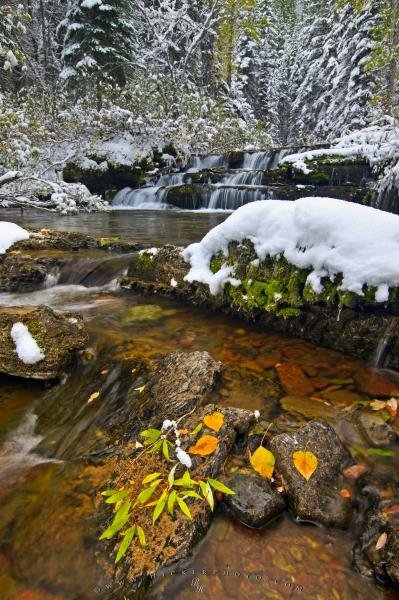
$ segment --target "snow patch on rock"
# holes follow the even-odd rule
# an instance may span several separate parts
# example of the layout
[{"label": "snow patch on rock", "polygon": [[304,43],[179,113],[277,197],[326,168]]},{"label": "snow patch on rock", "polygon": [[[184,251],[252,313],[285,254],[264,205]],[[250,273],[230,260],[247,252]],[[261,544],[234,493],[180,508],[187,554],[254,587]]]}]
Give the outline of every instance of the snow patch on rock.
[{"label": "snow patch on rock", "polygon": [[27,231],[16,224],[10,222],[0,221],[0,254],[4,253],[15,243],[29,238],[29,233]]},{"label": "snow patch on rock", "polygon": [[16,352],[21,361],[29,365],[35,364],[45,358],[45,356],[34,339],[26,326],[20,322],[16,322],[11,329],[11,336],[16,348]]},{"label": "snow patch on rock", "polygon": [[252,241],[259,259],[264,260],[267,256],[284,258],[290,263],[301,269],[311,269],[307,281],[317,294],[323,290],[321,279],[328,276],[333,281],[337,275],[343,275],[340,289],[350,291],[363,296],[363,284],[376,287],[375,301],[380,302],[388,301],[389,287],[399,286],[399,216],[368,207],[349,203],[342,200],[328,198],[308,197],[293,202],[274,200],[253,202],[238,209],[222,223],[210,231],[200,242],[192,244],[183,251],[183,258],[192,266],[184,279],[189,282],[198,281],[208,285],[212,294],[221,292],[225,284],[239,285],[240,281],[234,278],[233,267],[224,263],[215,274],[210,269],[210,259],[220,251],[227,257],[229,242]]}]

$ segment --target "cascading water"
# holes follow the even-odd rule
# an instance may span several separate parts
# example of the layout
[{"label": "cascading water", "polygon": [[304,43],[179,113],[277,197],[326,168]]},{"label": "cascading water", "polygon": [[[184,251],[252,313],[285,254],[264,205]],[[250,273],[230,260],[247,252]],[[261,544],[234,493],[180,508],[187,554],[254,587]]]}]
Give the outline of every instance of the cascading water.
[{"label": "cascading water", "polygon": [[261,186],[263,171],[269,168],[270,163],[274,163],[275,153],[265,152],[257,152],[255,153],[245,153],[244,158],[243,167],[239,171],[224,177],[221,183],[216,185],[216,189],[214,189],[209,200],[208,209],[217,209],[234,210],[247,203],[258,200],[263,200],[269,198],[269,192],[265,186]]},{"label": "cascading water", "polygon": [[201,156],[197,155],[192,157],[192,165],[188,168],[187,173],[191,173],[209,169],[218,168],[223,168],[227,169],[229,163],[228,156],[224,155],[213,155]]},{"label": "cascading water", "polygon": [[168,188],[174,186],[182,185],[184,183],[185,173],[173,173],[171,174],[165,174],[160,176],[155,186],[146,187],[135,189],[128,187],[122,189],[116,194],[112,202],[114,208],[152,209],[162,209],[167,207],[166,197]]}]

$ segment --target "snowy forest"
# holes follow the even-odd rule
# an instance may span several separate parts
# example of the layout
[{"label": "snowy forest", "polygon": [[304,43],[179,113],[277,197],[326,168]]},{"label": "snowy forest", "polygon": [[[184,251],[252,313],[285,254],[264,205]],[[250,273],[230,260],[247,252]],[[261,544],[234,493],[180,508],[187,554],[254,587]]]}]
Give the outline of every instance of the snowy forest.
[{"label": "snowy forest", "polygon": [[399,0],[0,0],[0,600],[187,600],[197,596],[215,600],[396,600],[399,582]]}]

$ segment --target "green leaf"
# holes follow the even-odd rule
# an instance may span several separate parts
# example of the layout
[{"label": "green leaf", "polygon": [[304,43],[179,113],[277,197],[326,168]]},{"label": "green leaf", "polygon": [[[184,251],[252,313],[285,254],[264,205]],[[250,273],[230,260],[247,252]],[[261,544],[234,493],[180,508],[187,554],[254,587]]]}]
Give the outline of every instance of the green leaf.
[{"label": "green leaf", "polygon": [[186,516],[191,520],[192,520],[192,516],[190,511],[187,505],[183,499],[177,496],[177,501],[181,510],[185,516]]},{"label": "green leaf", "polygon": [[146,438],[156,437],[156,439],[158,439],[162,433],[161,430],[155,429],[148,429],[150,430],[145,430],[141,432],[140,431],[140,436]]},{"label": "green leaf", "polygon": [[159,430],[155,429],[150,429],[144,431],[140,433],[141,437],[145,438],[145,440],[143,443],[145,447],[154,443],[159,439],[162,434],[163,433]]},{"label": "green leaf", "polygon": [[152,496],[157,486],[154,486],[146,488],[139,493],[136,499],[135,504],[143,504],[147,502]]},{"label": "green leaf", "polygon": [[108,498],[105,502],[110,504],[119,502],[120,501],[124,499],[130,494],[130,490],[122,490],[117,492]]},{"label": "green leaf", "polygon": [[163,440],[162,449],[163,454],[166,460],[170,461],[171,460],[170,458],[168,442],[167,440]]},{"label": "green leaf", "polygon": [[106,496],[110,496],[117,492],[117,490],[109,489],[107,490],[106,490],[102,492],[101,491],[101,495]]},{"label": "green leaf", "polygon": [[144,478],[142,481],[142,485],[144,485],[151,482],[156,479],[162,474],[160,473],[152,473]]},{"label": "green leaf", "polygon": [[183,492],[184,494],[183,498],[186,499],[184,498],[190,497],[195,498],[201,500],[203,500],[203,498],[196,492],[192,490],[190,490],[186,492]]},{"label": "green leaf", "polygon": [[156,520],[160,517],[165,507],[166,502],[167,500],[167,496],[168,494],[166,490],[164,490],[156,505],[155,506],[153,514],[153,524],[155,524]]},{"label": "green leaf", "polygon": [[137,533],[140,543],[142,546],[146,546],[146,539],[144,531],[141,526],[137,525],[136,527],[137,531]]},{"label": "green leaf", "polygon": [[196,427],[190,434],[190,436],[194,436],[196,435],[201,431],[203,427],[203,423],[201,421]]},{"label": "green leaf", "polygon": [[155,489],[162,481],[162,479],[159,479],[155,481],[152,481],[149,485],[150,488],[154,488]]},{"label": "green leaf", "polygon": [[176,501],[177,497],[177,493],[174,489],[168,496],[167,505],[168,512],[173,516],[174,509],[174,505]]},{"label": "green leaf", "polygon": [[233,495],[236,493],[235,492],[219,481],[209,478],[208,477],[207,481],[210,485],[212,487],[216,490],[223,493],[227,495]]},{"label": "green leaf", "polygon": [[105,539],[109,539],[115,535],[120,529],[122,529],[129,519],[130,515],[131,501],[124,503],[115,515],[112,523],[102,534],[99,539],[101,540]]},{"label": "green leaf", "polygon": [[212,511],[214,510],[214,500],[213,493],[210,484],[203,481],[199,481],[199,483],[203,496],[208,503]]},{"label": "green leaf", "polygon": [[119,547],[115,560],[115,564],[119,562],[121,559],[126,553],[129,547],[133,540],[136,530],[136,526],[132,526],[134,527],[131,527],[125,531],[123,539]]},{"label": "green leaf", "polygon": [[174,483],[174,478],[176,469],[178,465],[177,463],[171,470],[168,475],[168,479],[169,489],[171,489]]},{"label": "green leaf", "polygon": [[[158,441],[154,443],[154,444],[149,450],[150,453],[154,453],[160,449],[162,445],[163,441],[164,440],[158,440]],[[145,443],[144,445],[146,445]]]},{"label": "green leaf", "polygon": [[390,458],[396,455],[393,451],[379,448],[369,448],[367,453],[375,457]]}]

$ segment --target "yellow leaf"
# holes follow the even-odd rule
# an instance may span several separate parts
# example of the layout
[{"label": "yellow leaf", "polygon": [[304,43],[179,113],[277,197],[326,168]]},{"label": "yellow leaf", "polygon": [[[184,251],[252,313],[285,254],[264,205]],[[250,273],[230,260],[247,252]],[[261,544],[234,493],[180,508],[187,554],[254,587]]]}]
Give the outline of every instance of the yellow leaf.
[{"label": "yellow leaf", "polygon": [[309,480],[317,468],[318,464],[318,460],[316,456],[312,452],[308,451],[297,451],[293,453],[293,458],[294,464],[296,468],[303,477],[307,480]]},{"label": "yellow leaf", "polygon": [[274,469],[275,461],[275,457],[270,451],[260,445],[250,457],[250,462],[255,471],[267,479],[271,479]]},{"label": "yellow leaf", "polygon": [[387,541],[387,533],[385,532],[379,536],[375,547],[377,551],[378,550],[382,549],[385,545]]},{"label": "yellow leaf", "polygon": [[396,416],[398,411],[398,403],[396,398],[392,398],[386,402],[386,407],[391,416]]},{"label": "yellow leaf", "polygon": [[100,393],[99,391],[92,393],[87,402],[88,403],[90,403],[95,400],[99,397]]},{"label": "yellow leaf", "polygon": [[203,421],[206,426],[216,432],[220,430],[223,425],[224,421],[224,415],[220,412],[214,412],[214,413],[204,416]]},{"label": "yellow leaf", "polygon": [[370,408],[371,406],[372,410],[377,411],[384,409],[386,405],[386,402],[384,401],[379,400],[375,400],[370,403]]},{"label": "yellow leaf", "polygon": [[179,435],[183,436],[188,434],[189,433],[188,429],[179,429],[178,431]]},{"label": "yellow leaf", "polygon": [[218,445],[218,440],[216,437],[209,435],[205,435],[198,439],[195,445],[188,449],[188,453],[194,454],[202,456],[206,456],[212,454],[216,449]]},{"label": "yellow leaf", "polygon": [[144,384],[143,386],[136,388],[135,387],[135,391],[139,391],[137,392],[142,393],[144,390],[146,386]]}]

